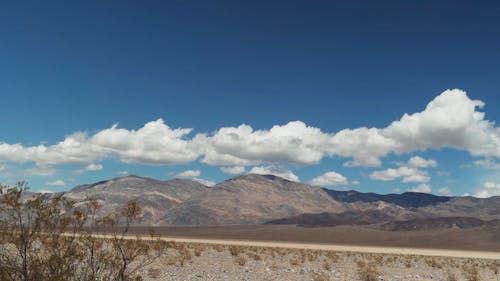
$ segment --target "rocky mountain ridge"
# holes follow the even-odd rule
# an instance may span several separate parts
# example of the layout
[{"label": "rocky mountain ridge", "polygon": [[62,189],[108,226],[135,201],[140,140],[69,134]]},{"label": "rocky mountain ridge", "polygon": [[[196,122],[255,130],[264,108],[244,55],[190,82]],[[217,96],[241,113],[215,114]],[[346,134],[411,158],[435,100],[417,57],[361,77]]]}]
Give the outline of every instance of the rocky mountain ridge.
[{"label": "rocky mountain ridge", "polygon": [[291,181],[272,175],[247,174],[232,178],[210,187],[189,179],[175,179],[163,181],[134,175],[78,186],[63,195],[79,204],[91,199],[98,200],[103,204],[102,214],[110,213],[132,199],[139,200],[145,209],[140,224],[145,225],[229,225],[240,224],[283,223],[311,226],[317,225],[376,224],[415,220],[422,225],[421,219],[451,217],[469,217],[486,221],[500,219],[500,196],[482,199],[470,197],[447,197],[415,192],[383,195],[372,193],[363,193],[355,191],[336,191]]}]

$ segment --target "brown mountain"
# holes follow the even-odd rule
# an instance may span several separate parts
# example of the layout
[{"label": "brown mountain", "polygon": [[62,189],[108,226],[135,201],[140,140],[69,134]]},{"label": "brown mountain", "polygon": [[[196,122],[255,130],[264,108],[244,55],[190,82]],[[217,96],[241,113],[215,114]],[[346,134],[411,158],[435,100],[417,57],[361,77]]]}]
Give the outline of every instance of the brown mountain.
[{"label": "brown mountain", "polygon": [[269,220],[309,213],[327,212],[336,213],[346,210],[345,204],[336,201],[320,188],[312,187],[306,184],[290,181],[276,176],[249,174],[231,179],[218,184],[211,188],[210,192],[190,198],[173,209],[162,219],[170,224],[179,225],[210,225],[233,224],[253,224],[262,223]]},{"label": "brown mountain", "polygon": [[[64,195],[80,204],[90,199],[100,200],[103,204],[102,215],[113,211],[130,200],[135,199],[141,201],[145,211],[140,224],[147,225],[213,225],[236,224],[257,224],[269,222],[305,225],[374,224],[421,219],[456,217],[472,217],[486,221],[500,219],[500,196],[483,199],[471,197],[441,197],[418,193],[392,194],[388,196],[355,192],[334,192],[302,183],[290,181],[276,176],[249,174],[233,178],[209,188],[195,181],[183,179],[176,179],[164,181],[136,176],[130,176],[103,181],[89,185],[79,185]],[[417,220],[416,223],[428,224]],[[430,221],[428,225],[435,223]]]},{"label": "brown mountain", "polygon": [[500,196],[498,196],[487,198],[477,198],[468,196],[466,197],[455,197],[448,201],[432,206],[421,207],[418,211],[422,214],[431,217],[473,217],[485,220],[492,220],[500,218]]},{"label": "brown mountain", "polygon": [[65,194],[66,198],[82,203],[90,199],[99,200],[103,205],[102,214],[106,214],[122,206],[127,202],[131,200],[139,200],[144,208],[144,212],[141,223],[154,225],[159,223],[159,219],[167,215],[170,210],[192,197],[206,192],[209,188],[195,181],[183,179],[176,179],[164,181],[132,175],[99,182],[89,185],[80,185]]}]

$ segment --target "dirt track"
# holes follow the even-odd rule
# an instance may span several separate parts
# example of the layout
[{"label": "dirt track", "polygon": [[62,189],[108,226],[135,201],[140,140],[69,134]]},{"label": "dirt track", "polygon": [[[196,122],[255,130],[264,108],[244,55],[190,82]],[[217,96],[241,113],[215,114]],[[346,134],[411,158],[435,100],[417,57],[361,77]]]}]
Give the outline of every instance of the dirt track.
[{"label": "dirt track", "polygon": [[[170,241],[186,243],[215,244],[237,246],[264,247],[299,249],[336,251],[347,252],[375,253],[384,254],[416,255],[425,256],[455,257],[456,258],[469,258],[492,259],[500,260],[500,253],[496,252],[473,251],[461,250],[449,250],[435,249],[413,248],[389,247],[367,246],[356,246],[325,244],[302,243],[280,242],[256,241],[234,240],[210,239],[205,239],[161,236],[161,239],[165,241]],[[105,238],[109,238],[112,236],[106,235],[99,235],[99,237]],[[141,239],[152,239],[148,236],[141,236]],[[137,237],[131,235],[126,238],[134,239]]]}]

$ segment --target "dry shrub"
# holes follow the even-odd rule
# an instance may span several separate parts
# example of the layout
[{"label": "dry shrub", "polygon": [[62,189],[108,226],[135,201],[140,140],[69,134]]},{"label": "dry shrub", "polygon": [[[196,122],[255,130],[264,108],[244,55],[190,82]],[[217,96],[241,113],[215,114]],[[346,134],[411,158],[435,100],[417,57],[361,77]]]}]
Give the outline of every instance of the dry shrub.
[{"label": "dry shrub", "polygon": [[256,261],[258,261],[262,260],[262,257],[257,253],[249,253],[247,254],[249,258],[251,258]]},{"label": "dry shrub", "polygon": [[275,271],[279,269],[281,267],[275,262],[274,261],[271,265],[271,269]]},{"label": "dry shrub", "polygon": [[[138,201],[129,201],[113,213],[103,217],[98,216],[102,206],[100,202],[90,199],[84,204],[77,205],[60,194],[53,195],[30,193],[26,183],[20,181],[15,187],[0,187],[0,246],[12,247],[12,251],[0,251],[0,280],[46,281],[103,280],[114,280],[119,281],[138,280],[137,271],[149,265],[164,252],[166,244],[158,239],[144,240],[127,236],[130,225],[142,214],[142,209]],[[107,234],[107,238],[95,237],[101,234]],[[108,232],[102,233],[106,228]],[[153,232],[151,238],[155,238]]]},{"label": "dry shrub", "polygon": [[234,246],[230,246],[229,249],[230,254],[233,256],[237,256],[241,253],[243,253],[243,249],[242,247]]},{"label": "dry shrub", "polygon": [[323,269],[328,271],[331,270],[332,267],[331,266],[327,261],[323,261],[322,265],[321,265]]},{"label": "dry shrub", "polygon": [[441,269],[443,266],[433,258],[427,258],[429,259],[425,259],[426,264],[431,267],[436,268],[437,268]]},{"label": "dry shrub", "polygon": [[468,281],[480,281],[479,273],[478,269],[476,265],[472,265],[470,266],[466,266],[463,268],[464,274],[465,279]]},{"label": "dry shrub", "polygon": [[222,245],[217,244],[217,246],[216,244],[213,248],[218,252],[222,252],[225,251],[225,247]]},{"label": "dry shrub", "polygon": [[457,276],[453,273],[450,271],[448,271],[446,276],[446,280],[449,281],[458,281]]},{"label": "dry shrub", "polygon": [[361,281],[377,281],[379,278],[381,274],[375,265],[372,264],[366,265],[360,267],[360,263],[358,261],[358,275]]},{"label": "dry shrub", "polygon": [[194,249],[194,254],[196,257],[200,257],[204,250],[204,248],[200,246],[196,246]]},{"label": "dry shrub", "polygon": [[319,274],[321,273],[314,273],[312,277],[312,280],[315,281],[327,281],[331,280],[329,276],[327,274],[323,273]]},{"label": "dry shrub", "polygon": [[237,257],[236,256],[235,260],[238,265],[243,266],[246,264],[247,260],[247,258],[241,255]]},{"label": "dry shrub", "polygon": [[148,276],[151,278],[155,278],[153,279],[159,278],[161,271],[159,268],[149,268],[148,272]]},{"label": "dry shrub", "polygon": [[500,267],[500,263],[499,261],[495,261],[495,262],[490,263],[488,267],[489,267],[491,271],[492,270],[495,275],[498,275],[499,273]]},{"label": "dry shrub", "polygon": [[334,252],[330,251],[326,253],[326,257],[330,259],[333,263],[337,263],[339,259],[339,255],[338,255]]}]

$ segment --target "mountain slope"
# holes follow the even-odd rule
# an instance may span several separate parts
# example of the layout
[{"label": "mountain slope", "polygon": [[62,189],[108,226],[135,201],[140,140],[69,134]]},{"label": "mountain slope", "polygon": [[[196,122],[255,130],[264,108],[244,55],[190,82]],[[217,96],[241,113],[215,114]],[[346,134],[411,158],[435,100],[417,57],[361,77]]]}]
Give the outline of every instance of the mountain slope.
[{"label": "mountain slope", "polygon": [[102,202],[103,206],[101,214],[106,214],[122,206],[128,201],[133,200],[137,200],[143,204],[144,212],[141,223],[146,224],[156,224],[160,218],[164,217],[171,209],[192,197],[207,192],[209,188],[195,181],[182,179],[176,179],[165,181],[142,177],[132,175],[132,176],[117,178],[88,185],[80,185],[65,194],[66,198],[82,203],[90,199],[98,200]]},{"label": "mountain slope", "polygon": [[262,223],[268,220],[275,219],[308,213],[329,212],[336,213],[346,209],[345,205],[336,201],[325,193],[322,189],[270,175],[262,175],[251,174],[237,177],[218,184],[211,188],[210,192],[192,198],[174,208],[163,220],[173,225],[209,225],[232,224],[249,224]]},{"label": "mountain slope", "polygon": [[492,220],[500,218],[500,195],[488,198],[462,197],[455,197],[448,201],[432,206],[427,206],[419,209],[419,212],[426,216],[443,217],[449,217],[458,216],[479,218],[485,220]]},{"label": "mountain slope", "polygon": [[338,201],[346,202],[350,203],[355,202],[372,202],[381,201],[401,206],[407,208],[417,208],[432,205],[436,205],[450,200],[454,197],[438,196],[426,193],[408,192],[400,194],[390,194],[384,195],[373,193],[363,193],[352,190],[348,191],[340,191],[324,189],[331,197]]}]

